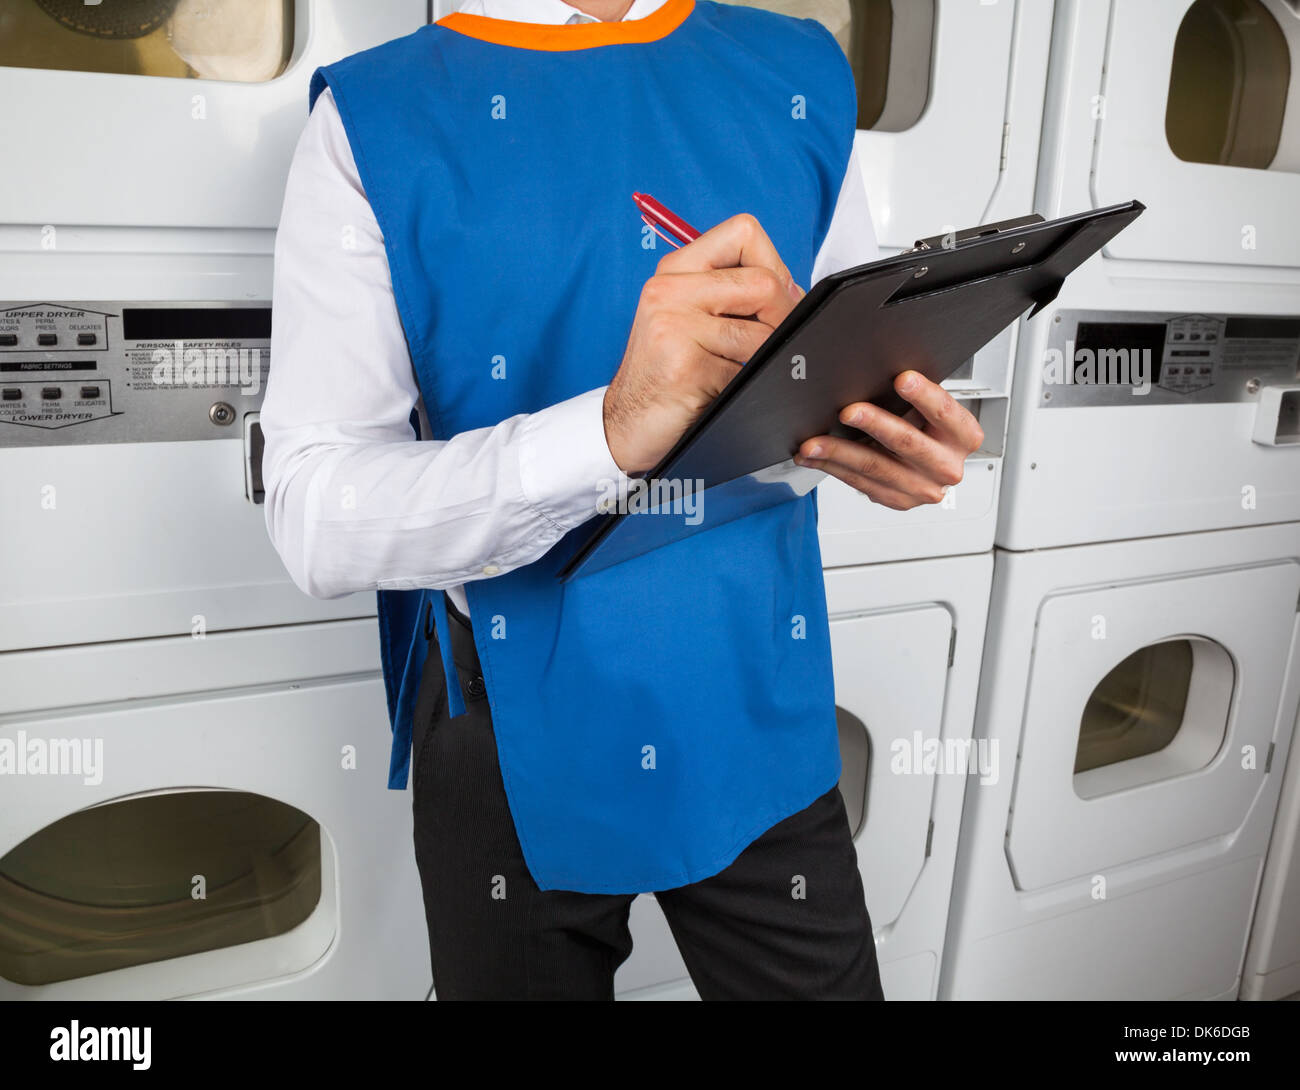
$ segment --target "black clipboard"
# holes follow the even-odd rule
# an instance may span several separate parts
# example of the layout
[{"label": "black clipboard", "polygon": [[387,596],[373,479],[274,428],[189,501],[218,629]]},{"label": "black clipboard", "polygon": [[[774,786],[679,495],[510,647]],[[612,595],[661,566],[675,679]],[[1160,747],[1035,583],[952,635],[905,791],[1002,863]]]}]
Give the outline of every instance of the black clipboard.
[{"label": "black clipboard", "polygon": [[[1030,319],[1055,299],[1067,276],[1146,210],[1139,201],[1047,221],[1036,215],[918,241],[911,251],[829,276],[817,283],[661,461],[636,486],[642,495],[611,497],[616,512],[598,516],[558,576],[562,581],[603,569],[679,539],[801,496],[824,476],[790,462],[804,440],[822,434],[861,438],[862,433],[841,424],[837,416],[845,405],[866,400],[901,415],[910,407],[893,390],[893,379],[904,369],[916,370],[934,382],[941,382],[1031,306]],[[710,513],[692,526],[692,506]]]}]

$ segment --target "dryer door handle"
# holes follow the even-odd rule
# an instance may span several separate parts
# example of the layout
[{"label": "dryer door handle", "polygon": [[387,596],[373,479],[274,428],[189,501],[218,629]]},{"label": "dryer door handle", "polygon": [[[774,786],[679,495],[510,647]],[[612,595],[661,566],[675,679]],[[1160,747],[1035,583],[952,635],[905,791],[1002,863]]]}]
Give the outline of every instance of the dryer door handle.
[{"label": "dryer door handle", "polygon": [[244,469],[246,497],[254,504],[262,504],[264,500],[264,489],[262,477],[262,463],[264,447],[264,438],[260,423],[260,412],[249,412],[244,415]]}]

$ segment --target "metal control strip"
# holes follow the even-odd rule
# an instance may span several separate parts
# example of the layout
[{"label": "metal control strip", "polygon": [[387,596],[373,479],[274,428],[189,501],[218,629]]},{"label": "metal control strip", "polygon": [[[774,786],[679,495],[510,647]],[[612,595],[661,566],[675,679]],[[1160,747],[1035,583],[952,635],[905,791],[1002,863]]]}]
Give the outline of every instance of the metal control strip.
[{"label": "metal control strip", "polygon": [[1256,401],[1265,387],[1294,384],[1300,376],[1300,317],[1063,310],[1056,314],[1042,369],[1039,403],[1042,408],[1206,404]]},{"label": "metal control strip", "polygon": [[270,303],[85,302],[45,303],[0,303],[0,447],[58,446],[242,438],[241,419],[260,408],[270,363]]}]

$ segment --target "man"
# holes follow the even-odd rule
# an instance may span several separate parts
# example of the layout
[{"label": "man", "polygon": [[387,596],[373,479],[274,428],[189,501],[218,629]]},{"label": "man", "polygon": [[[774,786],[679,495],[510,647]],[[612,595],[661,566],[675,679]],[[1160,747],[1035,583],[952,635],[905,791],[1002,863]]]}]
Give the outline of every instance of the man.
[{"label": "man", "polygon": [[[313,81],[314,109],[292,167],[277,246],[274,368],[264,409],[268,528],[296,583],[320,597],[377,588],[394,739],[390,787],[405,787],[408,767],[436,993],[440,998],[611,997],[613,972],[629,952],[628,909],[635,894],[654,890],[703,998],[880,998],[874,944],[842,799],[826,608],[812,495],[751,515],[566,584],[555,578],[611,482],[650,470],[794,306],[804,282],[876,256],[860,173],[851,156],[857,101],[842,49],[821,25],[757,10],[692,0],[476,0],[439,24],[321,70]],[[939,387],[906,373],[898,389],[918,410],[909,423],[864,404],[843,413],[872,443],[812,436],[798,457],[895,509],[938,501],[983,437],[976,422]],[[632,207],[633,190],[649,192],[708,232],[667,256]]]}]

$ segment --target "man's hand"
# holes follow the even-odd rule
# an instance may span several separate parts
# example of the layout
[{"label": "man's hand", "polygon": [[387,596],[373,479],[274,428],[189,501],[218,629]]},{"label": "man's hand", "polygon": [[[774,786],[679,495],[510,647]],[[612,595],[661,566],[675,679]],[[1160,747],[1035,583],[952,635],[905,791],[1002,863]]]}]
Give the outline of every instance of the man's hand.
[{"label": "man's hand", "polygon": [[632,474],[652,469],[794,307],[803,294],[755,217],[741,214],[727,220],[660,260],[654,277],[644,284],[624,358],[604,397],[604,427],[610,453],[622,471]]},{"label": "man's hand", "polygon": [[965,458],[980,447],[985,435],[975,418],[944,389],[910,370],[895,379],[895,390],[914,407],[904,419],[868,403],[849,404],[839,416],[842,423],[858,428],[871,438],[867,442],[824,436],[812,438],[801,445],[795,463],[824,471],[868,496],[872,501],[899,511],[942,501],[947,486],[957,485],[963,479]]}]

